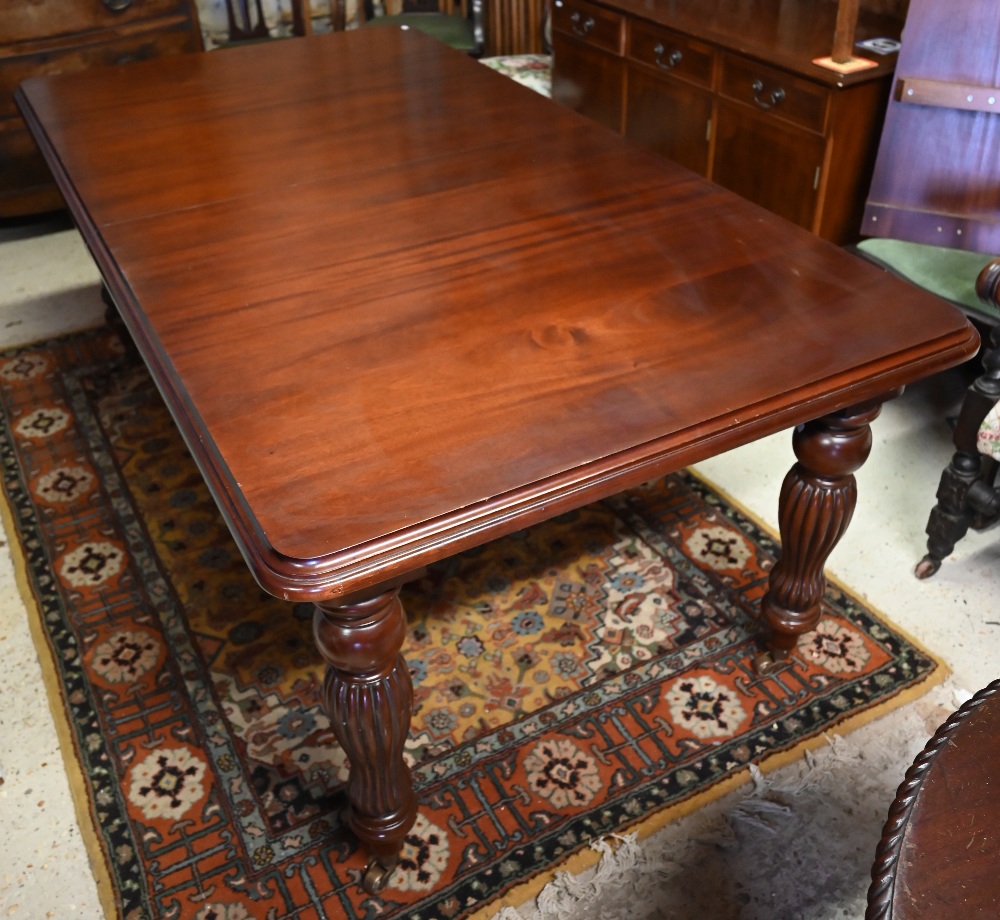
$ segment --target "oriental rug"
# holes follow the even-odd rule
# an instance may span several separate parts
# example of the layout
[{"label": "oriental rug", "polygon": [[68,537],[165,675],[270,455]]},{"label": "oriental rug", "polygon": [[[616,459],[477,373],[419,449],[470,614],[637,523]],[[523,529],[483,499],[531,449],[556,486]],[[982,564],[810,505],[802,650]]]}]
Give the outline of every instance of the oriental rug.
[{"label": "oriental rug", "polygon": [[684,471],[437,564],[403,593],[411,625],[405,650],[415,687],[415,713],[407,750],[422,808],[399,867],[381,896],[366,896],[357,885],[366,860],[344,822],[346,765],[320,705],[321,665],[312,643],[310,606],[277,601],[260,590],[249,574],[150,379],[106,329],[0,353],[0,447],[9,526],[81,822],[111,917],[211,920],[349,918],[460,918],[487,915],[538,890],[555,867],[588,857],[591,842],[632,827],[642,834],[746,780],[750,765],[786,762],[835,725],[842,729],[926,688],[940,665],[837,584],[826,591],[823,620],[787,666],[763,678],[754,673],[757,608],[778,549],[775,538],[701,480]]}]

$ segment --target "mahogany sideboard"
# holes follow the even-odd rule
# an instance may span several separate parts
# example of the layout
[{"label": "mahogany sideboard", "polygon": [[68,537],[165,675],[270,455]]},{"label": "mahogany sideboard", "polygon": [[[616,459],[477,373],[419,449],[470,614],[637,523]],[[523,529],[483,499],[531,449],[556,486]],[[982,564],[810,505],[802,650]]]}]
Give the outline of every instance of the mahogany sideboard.
[{"label": "mahogany sideboard", "polygon": [[[876,62],[876,66],[845,76],[812,62],[831,53],[838,4],[824,0],[791,3],[771,0],[553,0],[554,98],[828,240],[841,244],[857,240],[897,56],[856,50],[857,56]],[[862,10],[855,35],[858,41],[875,38],[899,39],[901,18]]]},{"label": "mahogany sideboard", "polygon": [[30,76],[77,72],[96,65],[121,63],[203,48],[199,20],[193,0],[35,0],[4,4],[0,24],[0,218],[20,216],[63,207],[62,198],[15,105],[13,95],[20,82]]}]

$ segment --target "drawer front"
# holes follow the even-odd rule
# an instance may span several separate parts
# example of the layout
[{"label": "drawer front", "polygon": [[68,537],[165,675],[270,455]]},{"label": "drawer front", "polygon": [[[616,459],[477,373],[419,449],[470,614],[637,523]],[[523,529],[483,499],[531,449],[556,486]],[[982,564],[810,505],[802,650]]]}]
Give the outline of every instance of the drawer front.
[{"label": "drawer front", "polygon": [[31,76],[78,72],[94,66],[118,64],[197,49],[199,40],[185,25],[178,25],[171,29],[135,33],[123,38],[60,50],[0,59],[0,118],[19,115],[13,98],[14,89],[25,79]]},{"label": "drawer front", "polygon": [[188,0],[31,0],[3,3],[2,22],[2,47],[17,43],[44,40],[76,33],[114,28],[148,19],[175,16],[192,17]]},{"label": "drawer front", "polygon": [[553,28],[593,46],[610,52],[617,55],[624,55],[624,17],[596,5],[580,0],[554,0],[552,22]]},{"label": "drawer front", "polygon": [[681,34],[649,24],[632,22],[629,29],[628,54],[632,60],[699,86],[710,87],[712,83],[714,53],[711,47]]},{"label": "drawer front", "polygon": [[830,90],[788,73],[738,56],[726,54],[723,58],[720,92],[724,96],[751,106],[761,112],[818,133],[825,131]]}]

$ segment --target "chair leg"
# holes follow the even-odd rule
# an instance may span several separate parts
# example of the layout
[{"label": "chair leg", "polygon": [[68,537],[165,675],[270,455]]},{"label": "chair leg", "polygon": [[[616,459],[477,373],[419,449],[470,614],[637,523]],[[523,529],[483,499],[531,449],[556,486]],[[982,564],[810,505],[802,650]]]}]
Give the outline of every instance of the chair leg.
[{"label": "chair leg", "polygon": [[233,0],[226,0],[227,17],[229,29],[229,41],[233,43],[243,41],[258,40],[270,37],[269,32],[261,4],[261,0],[253,0],[255,7],[255,16],[251,9],[249,0],[235,0],[237,7],[233,7]]},{"label": "chair leg", "polygon": [[983,355],[983,372],[970,387],[963,401],[953,438],[956,450],[949,465],[942,474],[937,494],[937,504],[931,511],[926,530],[928,536],[927,553],[914,570],[918,578],[929,578],[938,571],[943,560],[952,553],[957,542],[965,536],[969,528],[982,529],[998,519],[998,496],[992,485],[996,472],[996,463],[980,454],[976,447],[977,435],[983,420],[1000,398],[1000,324],[992,328],[989,344]]},{"label": "chair leg", "polygon": [[982,470],[979,482],[970,490],[969,501],[973,509],[973,516],[970,527],[974,530],[979,531],[989,528],[1000,520],[1000,483],[997,478],[998,471],[1000,467],[997,460],[992,457],[982,457]]}]

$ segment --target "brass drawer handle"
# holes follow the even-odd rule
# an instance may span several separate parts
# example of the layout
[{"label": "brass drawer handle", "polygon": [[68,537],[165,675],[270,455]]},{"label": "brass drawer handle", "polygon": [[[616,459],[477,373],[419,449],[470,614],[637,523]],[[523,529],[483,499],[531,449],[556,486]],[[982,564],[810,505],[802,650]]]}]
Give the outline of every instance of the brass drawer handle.
[{"label": "brass drawer handle", "polygon": [[592,16],[588,16],[588,18],[581,23],[581,13],[577,11],[572,14],[570,18],[572,25],[573,31],[580,36],[587,36],[596,24],[595,20]]},{"label": "brass drawer handle", "polygon": [[683,60],[683,54],[679,49],[675,49],[664,59],[665,48],[662,43],[658,43],[654,48],[655,60],[655,64],[662,69],[668,70],[677,66]]},{"label": "brass drawer handle", "polygon": [[775,107],[781,103],[785,97],[785,90],[779,87],[762,96],[765,86],[759,78],[751,85],[754,92],[754,101],[761,109],[770,109]]},{"label": "brass drawer handle", "polygon": [[132,0],[102,0],[102,2],[109,11],[117,13],[118,12],[122,12],[130,7],[132,3]]}]

